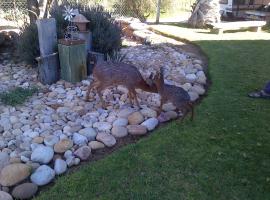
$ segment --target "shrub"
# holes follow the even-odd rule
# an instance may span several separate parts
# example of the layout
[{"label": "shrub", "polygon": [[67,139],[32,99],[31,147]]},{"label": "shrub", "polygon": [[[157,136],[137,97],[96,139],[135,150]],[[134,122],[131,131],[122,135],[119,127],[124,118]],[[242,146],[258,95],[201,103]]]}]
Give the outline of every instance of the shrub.
[{"label": "shrub", "polygon": [[33,64],[36,63],[35,58],[39,56],[39,50],[38,33],[36,24],[29,24],[25,26],[24,26],[21,31],[21,35],[19,36],[18,49],[18,53],[21,59],[25,61],[29,64]]},{"label": "shrub", "polygon": [[[114,19],[109,12],[105,11],[103,7],[98,5],[92,7],[80,5],[73,5],[72,8],[78,8],[80,13],[84,15],[90,22],[89,26],[92,33],[92,39],[93,50],[102,53],[111,55],[113,51],[119,50],[121,46],[121,31],[119,27],[114,23]],[[20,41],[18,47],[20,57],[28,63],[31,64],[35,63],[35,59],[39,54],[38,36],[36,24],[32,24],[24,27],[20,36]],[[63,19],[64,4],[53,8],[50,13],[52,17],[56,19],[57,27],[57,34],[58,38],[63,38],[65,33],[65,29],[68,24],[68,22]]]},{"label": "shrub", "polygon": [[5,92],[0,94],[0,98],[1,102],[7,105],[15,106],[23,103],[31,96],[39,90],[36,88],[25,89],[20,87],[18,87],[13,90],[8,92]]}]

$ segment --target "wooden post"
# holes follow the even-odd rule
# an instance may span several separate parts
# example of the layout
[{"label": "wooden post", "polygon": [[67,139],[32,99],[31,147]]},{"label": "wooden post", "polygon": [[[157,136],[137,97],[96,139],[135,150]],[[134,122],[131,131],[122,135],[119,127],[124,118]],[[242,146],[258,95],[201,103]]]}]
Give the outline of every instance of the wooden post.
[{"label": "wooden post", "polygon": [[73,83],[78,82],[86,78],[87,73],[86,64],[85,45],[85,41],[81,40],[77,40],[76,43],[66,43],[66,39],[61,39],[63,40],[59,40],[58,48],[59,52],[60,63],[61,73],[61,77],[62,79]]},{"label": "wooden post", "polygon": [[56,27],[56,23],[55,19],[51,18],[50,19],[46,19],[38,20],[36,22],[38,29],[39,44],[40,50],[40,57],[37,58],[39,70],[39,80],[44,84],[51,84],[59,80],[59,62],[58,53],[54,53],[56,52],[57,42]]},{"label": "wooden post", "polygon": [[160,15],[161,1],[162,0],[157,0],[157,4],[156,17],[156,24],[158,24],[159,23]]},{"label": "wooden post", "polygon": [[57,37],[56,24],[56,20],[53,18],[49,18],[51,19],[45,19],[37,20],[37,24],[38,30],[39,40],[40,52],[41,56],[46,56],[55,52],[57,47]]}]

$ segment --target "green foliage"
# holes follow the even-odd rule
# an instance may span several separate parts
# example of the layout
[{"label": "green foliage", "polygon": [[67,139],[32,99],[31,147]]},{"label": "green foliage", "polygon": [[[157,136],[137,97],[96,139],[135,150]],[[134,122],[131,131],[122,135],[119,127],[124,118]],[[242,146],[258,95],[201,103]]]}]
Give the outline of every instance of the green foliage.
[{"label": "green foliage", "polygon": [[38,33],[36,24],[27,24],[27,25],[23,27],[21,31],[21,35],[19,36],[18,45],[17,47],[18,53],[21,59],[25,61],[29,64],[33,64],[37,62],[36,61],[35,58],[39,56],[40,53],[39,50]]},{"label": "green foliage", "polygon": [[89,25],[92,33],[93,46],[93,50],[99,52],[106,54],[110,54],[110,55],[115,51],[119,50],[121,46],[121,31],[119,27],[115,24],[114,19],[110,13],[104,9],[104,7],[98,5],[94,6],[91,7],[87,6],[78,5],[81,14],[82,14],[90,21]]},{"label": "green foliage", "polygon": [[19,105],[23,103],[30,97],[39,90],[36,88],[25,89],[20,87],[18,87],[13,90],[8,92],[5,92],[0,94],[0,98],[1,102],[5,104],[5,105],[9,105],[14,106]]},{"label": "green foliage", "polygon": [[[115,51],[119,50],[121,46],[121,31],[119,27],[114,23],[114,19],[109,12],[108,12],[101,6],[84,6],[80,4],[78,5],[75,4],[71,6],[74,8],[78,8],[80,13],[84,15],[90,22],[89,26],[92,33],[93,49],[95,51],[111,55]],[[36,24],[28,25],[22,28],[22,33],[19,40],[18,50],[20,57],[28,63],[31,64],[35,63],[35,58],[39,55],[39,51],[38,34]],[[65,30],[68,24],[68,22],[64,20],[63,13],[64,9],[64,5],[60,5],[53,8],[50,13],[52,17],[56,19],[57,29],[57,34],[58,38],[64,38]]]}]

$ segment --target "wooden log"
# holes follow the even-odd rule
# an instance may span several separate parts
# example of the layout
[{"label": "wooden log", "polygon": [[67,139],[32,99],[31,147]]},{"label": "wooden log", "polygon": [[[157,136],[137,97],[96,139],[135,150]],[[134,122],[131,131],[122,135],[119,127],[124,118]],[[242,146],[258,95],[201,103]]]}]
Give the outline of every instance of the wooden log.
[{"label": "wooden log", "polygon": [[37,20],[36,25],[37,23],[39,41],[40,53],[41,57],[44,56],[52,54],[55,52],[56,52],[57,44],[57,37],[56,24],[56,20],[53,18],[49,18],[51,19],[45,19]]},{"label": "wooden log", "polygon": [[86,78],[87,73],[86,62],[85,48],[85,44],[78,44],[70,45],[60,44],[59,42],[58,46],[60,62],[61,73],[61,77],[62,79],[73,83],[78,82]]},{"label": "wooden log", "polygon": [[58,81],[60,76],[59,65],[59,60],[58,53],[54,53],[43,57],[39,57],[35,59],[38,61],[38,77],[39,81],[43,83],[44,84],[50,84],[54,83]]}]

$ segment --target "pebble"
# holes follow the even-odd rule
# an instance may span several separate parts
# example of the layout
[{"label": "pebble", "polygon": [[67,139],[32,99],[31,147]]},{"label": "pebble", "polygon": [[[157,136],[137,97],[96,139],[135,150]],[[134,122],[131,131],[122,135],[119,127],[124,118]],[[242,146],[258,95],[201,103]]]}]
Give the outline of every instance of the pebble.
[{"label": "pebble", "polygon": [[114,126],[112,129],[112,130],[111,134],[115,137],[119,138],[127,136],[128,134],[127,128],[122,126]]},{"label": "pebble", "polygon": [[139,112],[135,112],[131,114],[128,116],[128,121],[130,125],[136,125],[141,123],[145,120],[144,119],[143,115]]},{"label": "pebble", "polygon": [[79,160],[86,160],[90,157],[91,153],[91,148],[88,146],[85,146],[81,147],[74,152],[74,155],[79,158],[81,159]]},{"label": "pebble", "polygon": [[55,171],[48,166],[46,165],[41,165],[40,167],[36,169],[34,173],[32,174],[30,178],[33,183],[39,186],[41,186],[45,185],[49,183],[54,179],[55,175]]},{"label": "pebble", "polygon": [[45,164],[49,163],[52,159],[54,155],[54,152],[52,148],[50,147],[45,146],[41,145],[42,146],[38,146],[32,153],[31,156],[31,160],[35,162],[42,163],[40,164]]},{"label": "pebble", "polygon": [[58,159],[55,160],[54,169],[54,170],[57,176],[58,175],[65,173],[67,169],[67,163],[63,160],[58,158]]},{"label": "pebble", "polygon": [[103,149],[105,146],[103,143],[96,141],[92,141],[87,145],[93,150]]},{"label": "pebble", "polygon": [[147,128],[145,126],[141,125],[128,125],[127,128],[128,129],[128,133],[130,133],[132,135],[145,135],[147,132]]},{"label": "pebble", "polygon": [[50,135],[44,138],[44,144],[47,146],[53,147],[55,144],[59,142],[59,137],[52,135]]},{"label": "pebble", "polygon": [[3,200],[13,200],[12,196],[8,193],[3,191],[0,191],[0,199]]},{"label": "pebble", "polygon": [[69,139],[65,139],[67,138],[60,140],[59,142],[54,145],[54,151],[57,153],[63,153],[72,148],[73,144],[73,141]]},{"label": "pebble", "polygon": [[12,196],[17,199],[29,199],[33,197],[36,193],[38,189],[38,186],[36,184],[30,183],[24,183],[22,184],[21,184],[15,187],[12,192]]},{"label": "pebble", "polygon": [[110,130],[112,127],[111,123],[107,122],[97,122],[93,124],[93,127],[98,129],[99,131],[103,131],[107,132],[110,131]]},{"label": "pebble", "polygon": [[128,120],[125,118],[120,118],[116,119],[113,123],[113,126],[124,126],[128,125]]},{"label": "pebble", "polygon": [[104,146],[110,147],[114,146],[116,143],[116,139],[110,134],[102,132],[101,132],[97,135],[96,139],[104,144],[106,145]]},{"label": "pebble", "polygon": [[163,104],[162,108],[164,112],[165,110],[165,112],[168,111],[172,111],[176,109],[176,107],[171,103],[165,103],[167,104]]},{"label": "pebble", "polygon": [[8,165],[10,161],[9,162],[10,158],[9,156],[8,153],[2,152],[1,152],[0,153],[0,171],[6,166]]},{"label": "pebble", "polygon": [[26,179],[30,174],[31,169],[28,165],[24,164],[17,163],[15,164],[11,164],[6,166],[1,170],[0,177],[0,184],[3,186],[12,186]]},{"label": "pebble", "polygon": [[150,118],[148,119],[141,124],[142,125],[146,127],[148,131],[151,131],[155,129],[159,122],[157,118]]},{"label": "pebble", "polygon": [[87,139],[88,138],[78,133],[74,133],[73,136],[73,142],[77,145],[81,146],[86,145],[88,141]]},{"label": "pebble", "polygon": [[97,133],[94,129],[89,127],[90,128],[85,128],[80,130],[79,133],[80,134],[86,137],[88,141],[92,141],[95,140]]},{"label": "pebble", "polygon": [[140,111],[144,117],[149,118],[153,118],[157,117],[157,112],[154,110],[149,108],[145,108]]}]

